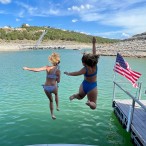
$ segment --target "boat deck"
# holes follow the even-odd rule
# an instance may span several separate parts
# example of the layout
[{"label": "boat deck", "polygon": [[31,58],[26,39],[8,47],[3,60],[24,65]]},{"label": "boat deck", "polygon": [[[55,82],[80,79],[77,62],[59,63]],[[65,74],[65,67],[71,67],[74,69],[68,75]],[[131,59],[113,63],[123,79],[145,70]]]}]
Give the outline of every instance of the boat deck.
[{"label": "boat deck", "polygon": [[[144,111],[136,102],[135,106],[132,122],[130,126],[131,137],[133,142],[134,142],[135,145],[140,146],[146,146],[146,111]],[[115,113],[123,127],[124,128],[126,128],[128,121],[128,116],[130,107],[132,104],[132,99],[127,100],[123,100],[115,99],[113,102],[114,113]],[[142,102],[146,107],[146,100],[140,100],[140,102]]]}]

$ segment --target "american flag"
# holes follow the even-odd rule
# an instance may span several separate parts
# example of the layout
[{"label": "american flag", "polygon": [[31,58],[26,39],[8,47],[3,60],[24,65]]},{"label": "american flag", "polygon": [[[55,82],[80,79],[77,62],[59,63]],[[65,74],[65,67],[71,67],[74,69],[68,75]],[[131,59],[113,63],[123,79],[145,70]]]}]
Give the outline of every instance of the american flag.
[{"label": "american flag", "polygon": [[133,87],[138,88],[138,86],[136,82],[139,78],[140,78],[141,74],[130,69],[129,64],[128,63],[124,61],[123,57],[118,53],[117,52],[116,63],[114,67],[114,71],[118,73],[126,78],[132,83]]}]

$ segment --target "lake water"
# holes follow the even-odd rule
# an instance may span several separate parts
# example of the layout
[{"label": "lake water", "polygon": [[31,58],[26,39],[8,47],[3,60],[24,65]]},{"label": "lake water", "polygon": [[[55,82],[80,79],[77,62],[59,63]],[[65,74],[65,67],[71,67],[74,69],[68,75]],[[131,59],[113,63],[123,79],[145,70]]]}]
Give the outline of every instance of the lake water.
[{"label": "lake water", "polygon": [[[48,101],[41,85],[45,82],[46,72],[40,72],[36,73],[22,70],[22,66],[35,67],[40,67],[48,64],[48,56],[54,51],[50,50],[37,50],[35,51],[3,52],[0,52],[0,146],[20,146],[38,144],[78,144],[102,146],[132,146],[129,133],[124,130],[113,113],[112,105],[113,83],[113,74],[114,76],[113,68],[116,57],[101,56],[98,65],[99,68],[98,73],[98,93],[99,91],[97,106],[97,110],[90,110],[85,104],[87,99],[86,98],[80,101],[77,100],[69,101],[69,96],[78,91],[78,88],[83,79],[83,76],[71,77],[63,74],[64,71],[78,71],[82,66],[81,59],[83,50],[56,50],[61,56],[61,61],[60,65],[61,73],[61,81],[59,84],[59,99],[60,111],[55,110],[56,120],[51,119]],[[146,90],[146,59],[134,58],[125,58],[133,70],[140,72],[143,76],[138,80],[143,82],[142,89],[142,99],[146,99],[146,96],[143,91]],[[129,82],[123,86],[128,88],[132,94],[136,92],[136,91]],[[119,91],[118,98],[126,97],[123,93]],[[125,79],[117,76],[117,80],[122,81]]]}]

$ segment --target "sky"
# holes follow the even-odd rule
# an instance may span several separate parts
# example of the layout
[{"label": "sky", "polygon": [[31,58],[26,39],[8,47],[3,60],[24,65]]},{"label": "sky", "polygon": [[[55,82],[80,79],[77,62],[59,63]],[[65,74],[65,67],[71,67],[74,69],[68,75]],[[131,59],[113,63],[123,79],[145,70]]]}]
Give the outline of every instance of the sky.
[{"label": "sky", "polygon": [[97,36],[114,39],[122,39],[129,38],[134,35],[146,32],[146,0],[0,0],[0,27],[9,26],[16,28],[16,27],[20,27],[25,23],[31,26],[48,26],[57,28],[65,30],[74,31],[84,33],[90,35]]}]

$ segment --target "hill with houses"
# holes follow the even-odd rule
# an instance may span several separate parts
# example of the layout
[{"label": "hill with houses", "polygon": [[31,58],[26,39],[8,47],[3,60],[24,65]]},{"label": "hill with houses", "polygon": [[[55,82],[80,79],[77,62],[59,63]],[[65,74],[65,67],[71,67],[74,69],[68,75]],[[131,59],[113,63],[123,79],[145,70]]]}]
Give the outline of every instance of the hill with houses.
[{"label": "hill with houses", "polygon": [[[54,40],[72,41],[80,42],[85,43],[91,43],[92,41],[93,36],[78,32],[66,30],[55,28],[48,26],[41,27],[37,26],[30,26],[27,24],[22,24],[22,26],[18,28],[13,28],[9,26],[6,26],[2,28],[0,28],[0,39],[3,40],[9,41],[14,40],[34,40],[34,41],[38,40],[41,35],[44,32],[42,31],[47,31],[46,35],[44,36],[43,41]],[[104,38],[96,36],[93,37],[96,37],[97,43],[112,43],[117,41],[119,40]]]}]

